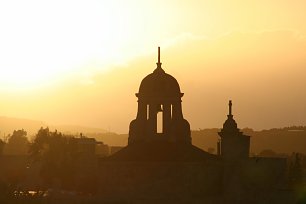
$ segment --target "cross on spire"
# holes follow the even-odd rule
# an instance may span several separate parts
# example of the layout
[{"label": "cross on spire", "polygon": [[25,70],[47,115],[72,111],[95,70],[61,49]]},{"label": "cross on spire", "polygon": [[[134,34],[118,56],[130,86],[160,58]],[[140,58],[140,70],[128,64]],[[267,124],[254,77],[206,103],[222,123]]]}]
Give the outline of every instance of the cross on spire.
[{"label": "cross on spire", "polygon": [[158,47],[158,63],[160,63],[160,47]]},{"label": "cross on spire", "polygon": [[229,116],[232,116],[232,102],[233,101],[229,100]]}]

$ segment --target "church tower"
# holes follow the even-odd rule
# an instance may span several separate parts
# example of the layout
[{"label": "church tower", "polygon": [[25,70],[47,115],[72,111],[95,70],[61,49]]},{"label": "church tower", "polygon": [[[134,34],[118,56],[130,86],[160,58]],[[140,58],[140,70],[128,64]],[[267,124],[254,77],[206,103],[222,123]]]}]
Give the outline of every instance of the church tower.
[{"label": "church tower", "polygon": [[176,79],[172,76],[168,74],[162,69],[160,59],[160,47],[158,47],[158,57],[157,68],[143,79],[140,85],[139,92],[135,94],[138,99],[138,110],[136,119],[130,123],[128,144],[143,143],[143,142],[160,141],[176,142],[188,144],[191,144],[191,139],[190,126],[187,120],[184,119],[182,112],[181,98],[184,94],[180,92],[180,87]]},{"label": "church tower", "polygon": [[230,99],[229,104],[229,114],[227,115],[227,119],[223,125],[223,127],[219,133],[218,133],[221,138],[221,140],[218,144],[218,148],[221,152],[220,153],[222,157],[226,160],[234,160],[245,159],[249,157],[250,141],[250,136],[243,135],[243,133],[237,128],[237,124],[235,120],[233,119],[232,110],[232,102]]}]

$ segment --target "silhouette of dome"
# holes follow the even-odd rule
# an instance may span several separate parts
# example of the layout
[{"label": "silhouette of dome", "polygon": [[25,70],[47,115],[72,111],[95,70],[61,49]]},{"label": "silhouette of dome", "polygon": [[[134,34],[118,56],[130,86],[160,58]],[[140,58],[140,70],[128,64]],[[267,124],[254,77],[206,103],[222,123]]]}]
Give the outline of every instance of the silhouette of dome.
[{"label": "silhouette of dome", "polygon": [[227,120],[224,122],[223,127],[224,130],[237,130],[238,128],[237,129],[237,124],[235,120],[234,121],[233,117],[229,116]]},{"label": "silhouette of dome", "polygon": [[161,97],[170,96],[168,97],[175,96],[180,96],[181,94],[179,85],[176,79],[172,76],[166,73],[165,72],[162,68],[159,67],[154,70],[154,72],[146,76],[142,81],[140,85],[139,91],[139,95],[152,97],[156,97],[161,96]]},{"label": "silhouette of dome", "polygon": [[138,143],[143,143],[155,141],[159,141],[181,143],[185,143],[191,146],[191,135],[189,122],[183,117],[181,99],[183,97],[183,93],[181,93],[179,84],[175,78],[164,71],[161,66],[160,57],[160,47],[158,47],[158,57],[157,68],[150,74],[145,77],[141,82],[138,93],[135,94],[138,99],[138,107],[136,119],[132,120],[130,124],[128,144],[131,145]]},{"label": "silhouette of dome", "polygon": [[223,129],[220,131],[225,132],[238,132],[236,131],[240,132],[239,131],[236,121],[233,119],[232,110],[232,101],[229,101],[229,114],[227,115],[227,119],[224,123],[223,125]]}]

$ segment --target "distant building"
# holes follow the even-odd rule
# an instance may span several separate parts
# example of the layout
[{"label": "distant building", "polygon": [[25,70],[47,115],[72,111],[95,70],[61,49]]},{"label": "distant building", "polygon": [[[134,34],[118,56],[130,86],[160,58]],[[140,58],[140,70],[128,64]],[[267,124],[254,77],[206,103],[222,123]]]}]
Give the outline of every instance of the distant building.
[{"label": "distant building", "polygon": [[96,138],[88,138],[81,135],[81,137],[79,138],[72,138],[72,144],[73,144],[75,149],[78,154],[88,156],[94,156],[96,153],[96,145],[101,144],[101,142],[98,142],[94,139]]},{"label": "distant building", "polygon": [[102,143],[104,142],[99,142],[96,146],[95,151],[96,155],[100,157],[105,157],[110,155],[110,147],[106,144]]},{"label": "distant building", "polygon": [[111,148],[106,144],[100,141],[96,141],[96,139],[94,138],[90,138],[86,137],[81,134],[79,138],[72,138],[71,144],[72,142],[73,147],[76,151],[76,152],[79,156],[88,157],[92,157],[96,156],[101,157],[106,157],[110,155],[111,153]]}]

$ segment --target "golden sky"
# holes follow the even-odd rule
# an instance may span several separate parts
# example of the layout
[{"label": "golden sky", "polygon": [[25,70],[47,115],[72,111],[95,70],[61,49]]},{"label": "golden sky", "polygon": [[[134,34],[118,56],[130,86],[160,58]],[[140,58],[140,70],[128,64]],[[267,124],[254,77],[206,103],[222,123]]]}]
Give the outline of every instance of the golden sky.
[{"label": "golden sky", "polygon": [[306,124],[306,22],[306,0],[258,0],[254,1],[240,0],[231,1],[227,0],[191,0],[187,1],[171,0],[167,1],[157,0],[152,1],[138,0],[73,1],[63,0],[43,1],[39,0],[17,1],[0,1],[0,115],[42,120],[52,124],[75,124],[102,128],[124,133],[128,132],[128,124],[136,115],[137,107],[135,94],[142,79],[155,69],[157,46],[161,46],[161,58],[164,70],[178,80],[185,95],[183,99],[183,109],[185,117],[191,124],[192,129],[221,126],[226,118],[228,100],[232,99],[234,104],[233,111],[240,127],[252,127],[257,129]]}]

